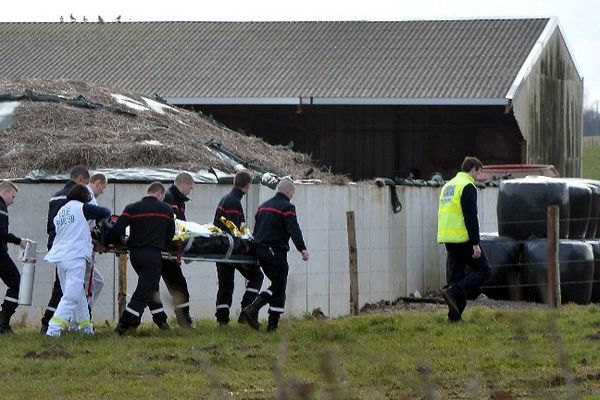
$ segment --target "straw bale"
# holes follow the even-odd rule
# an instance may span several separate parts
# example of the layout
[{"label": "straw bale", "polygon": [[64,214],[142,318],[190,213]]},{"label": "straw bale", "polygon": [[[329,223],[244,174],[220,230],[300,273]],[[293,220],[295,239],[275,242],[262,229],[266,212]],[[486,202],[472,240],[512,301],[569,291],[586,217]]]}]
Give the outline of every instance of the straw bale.
[{"label": "straw bale", "polygon": [[[162,167],[195,171],[212,167],[229,172],[234,172],[233,168],[207,149],[204,143],[212,139],[217,140],[226,149],[239,156],[243,161],[280,176],[291,175],[295,178],[303,178],[307,172],[312,170],[310,178],[322,180],[327,183],[345,184],[348,180],[342,176],[336,176],[314,163],[308,155],[274,146],[257,137],[249,136],[231,130],[202,114],[180,108],[172,109],[166,108],[164,114],[153,110],[137,111],[119,103],[112,94],[124,95],[144,105],[143,97],[122,89],[90,85],[80,81],[8,80],[0,78],[0,93],[24,94],[27,88],[39,94],[56,95],[69,99],[82,95],[88,102],[99,103],[105,107],[94,109],[77,107],[61,102],[42,102],[27,100],[22,101],[9,128],[0,131],[0,178],[23,177],[32,170],[43,169],[50,173],[65,173],[75,164],[83,164],[93,168]],[[118,112],[119,108],[138,115],[131,115]],[[161,144],[145,144],[149,141],[156,141]]]}]

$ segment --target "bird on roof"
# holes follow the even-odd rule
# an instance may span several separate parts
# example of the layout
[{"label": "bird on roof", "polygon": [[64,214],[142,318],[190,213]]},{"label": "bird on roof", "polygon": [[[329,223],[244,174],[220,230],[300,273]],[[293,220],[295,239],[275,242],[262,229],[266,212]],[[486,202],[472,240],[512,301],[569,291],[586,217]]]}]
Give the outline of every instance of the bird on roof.
[{"label": "bird on roof", "polygon": [[83,17],[83,22],[88,22],[88,21],[86,16]]},{"label": "bird on roof", "polygon": [[62,15],[60,17],[60,22],[63,23],[64,21],[64,19]]},{"label": "bird on roof", "polygon": [[76,18],[74,17],[72,13],[70,15],[70,21],[72,22],[76,22]]},{"label": "bird on roof", "polygon": [[121,15],[119,15],[115,18],[116,22],[121,22]]},{"label": "bird on roof", "polygon": [[98,23],[104,23],[104,21],[100,15],[98,17]]}]

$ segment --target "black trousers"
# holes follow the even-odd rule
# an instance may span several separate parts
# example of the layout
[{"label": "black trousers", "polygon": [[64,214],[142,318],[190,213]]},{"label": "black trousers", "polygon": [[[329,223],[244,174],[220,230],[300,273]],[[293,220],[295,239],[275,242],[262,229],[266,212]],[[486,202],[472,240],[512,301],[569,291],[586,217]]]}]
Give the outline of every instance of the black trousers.
[{"label": "black trousers", "polygon": [[138,280],[136,288],[129,303],[120,318],[119,325],[123,328],[127,328],[136,327],[140,325],[143,312],[150,302],[159,298],[159,285],[161,273],[161,250],[154,248],[147,247],[139,249],[130,250],[130,257],[132,266],[138,276]]},{"label": "black trousers", "polygon": [[[162,265],[161,274],[169,292],[173,298],[173,301],[176,315],[180,313],[189,318],[189,301],[190,297],[187,282],[182,272],[181,265],[174,260],[163,260]],[[154,322],[159,323],[167,320],[167,316],[164,310],[160,297],[151,300],[148,305],[151,311]]]},{"label": "black trousers", "polygon": [[447,282],[453,293],[459,300],[459,306],[462,310],[466,305],[466,299],[473,299],[477,297],[480,292],[480,288],[490,275],[490,268],[488,260],[482,249],[480,257],[476,260],[472,258],[473,252],[473,248],[471,244],[467,243],[446,243],[447,255],[446,265],[447,269]]},{"label": "black trousers", "polygon": [[20,283],[20,274],[18,269],[8,254],[4,253],[0,253],[0,278],[8,288],[2,304],[2,310],[9,316],[13,315],[18,305],[18,299]]},{"label": "black trousers", "polygon": [[50,320],[54,314],[63,294],[57,272],[56,272],[51,296],[43,316],[41,322],[43,326],[48,326]]},{"label": "black trousers", "polygon": [[265,247],[257,246],[256,252],[257,258],[262,269],[267,278],[271,281],[271,285],[259,295],[266,300],[269,305],[269,314],[281,315],[284,311],[286,296],[286,290],[289,267],[287,260],[287,251],[280,249],[269,247]]},{"label": "black trousers", "polygon": [[228,322],[234,289],[234,280],[235,270],[239,271],[242,275],[247,280],[245,293],[242,298],[241,305],[242,309],[251,304],[259,294],[264,277],[258,265],[250,264],[240,264],[216,263],[218,280],[218,288],[216,302],[216,317],[219,322]]}]

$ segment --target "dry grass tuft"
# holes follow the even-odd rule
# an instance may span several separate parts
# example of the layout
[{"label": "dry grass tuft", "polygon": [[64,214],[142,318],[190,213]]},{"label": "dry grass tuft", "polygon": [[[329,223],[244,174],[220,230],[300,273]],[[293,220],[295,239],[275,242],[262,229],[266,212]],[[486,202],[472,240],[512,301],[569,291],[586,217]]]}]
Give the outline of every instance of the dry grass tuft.
[{"label": "dry grass tuft", "polygon": [[[0,131],[0,177],[23,177],[32,170],[43,169],[49,172],[65,172],[76,164],[83,164],[93,168],[162,167],[195,171],[213,167],[228,172],[234,172],[233,168],[207,149],[203,144],[212,139],[221,143],[224,148],[238,155],[245,164],[280,176],[291,175],[295,178],[303,178],[309,173],[311,179],[319,179],[327,183],[344,184],[349,180],[343,176],[336,176],[317,166],[308,155],[295,152],[271,145],[259,138],[244,135],[229,129],[202,114],[179,108],[166,108],[163,113],[150,109],[146,111],[136,111],[118,102],[111,94],[124,95],[143,105],[147,105],[142,97],[122,89],[94,86],[78,81],[6,80],[0,78],[0,93],[24,95],[29,88],[38,94],[47,94],[72,99],[82,95],[88,103],[103,105],[95,109],[76,107],[66,102],[43,102],[24,99],[15,114],[11,127]],[[160,145],[144,144],[144,141],[158,141]]]}]

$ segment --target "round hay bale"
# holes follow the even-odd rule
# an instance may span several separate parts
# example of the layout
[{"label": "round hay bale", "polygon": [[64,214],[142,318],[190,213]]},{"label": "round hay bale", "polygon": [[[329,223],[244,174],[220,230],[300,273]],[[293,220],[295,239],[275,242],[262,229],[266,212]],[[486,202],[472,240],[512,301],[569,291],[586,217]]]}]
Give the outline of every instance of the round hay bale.
[{"label": "round hay bale", "polygon": [[[559,246],[559,256],[562,303],[574,302],[578,304],[589,304],[592,293],[592,282],[594,275],[594,256],[592,246],[584,241],[561,239]],[[523,245],[520,270],[521,282],[523,286],[523,296],[525,300],[547,303],[547,239],[536,239],[526,241]]]},{"label": "round hay bale", "polygon": [[481,236],[480,245],[485,253],[490,264],[491,272],[490,276],[483,286],[482,291],[485,295],[493,299],[502,300],[518,300],[521,298],[519,282],[519,269],[518,264],[521,251],[521,244],[511,238],[501,236],[485,234]]},{"label": "round hay bale", "polygon": [[528,177],[526,178],[503,181],[500,185],[497,206],[498,231],[500,236],[510,237],[516,240],[524,240],[534,238],[545,238],[547,234],[547,206],[552,205],[558,205],[560,210],[560,238],[567,238],[569,233],[569,194],[567,182],[545,177]]}]

